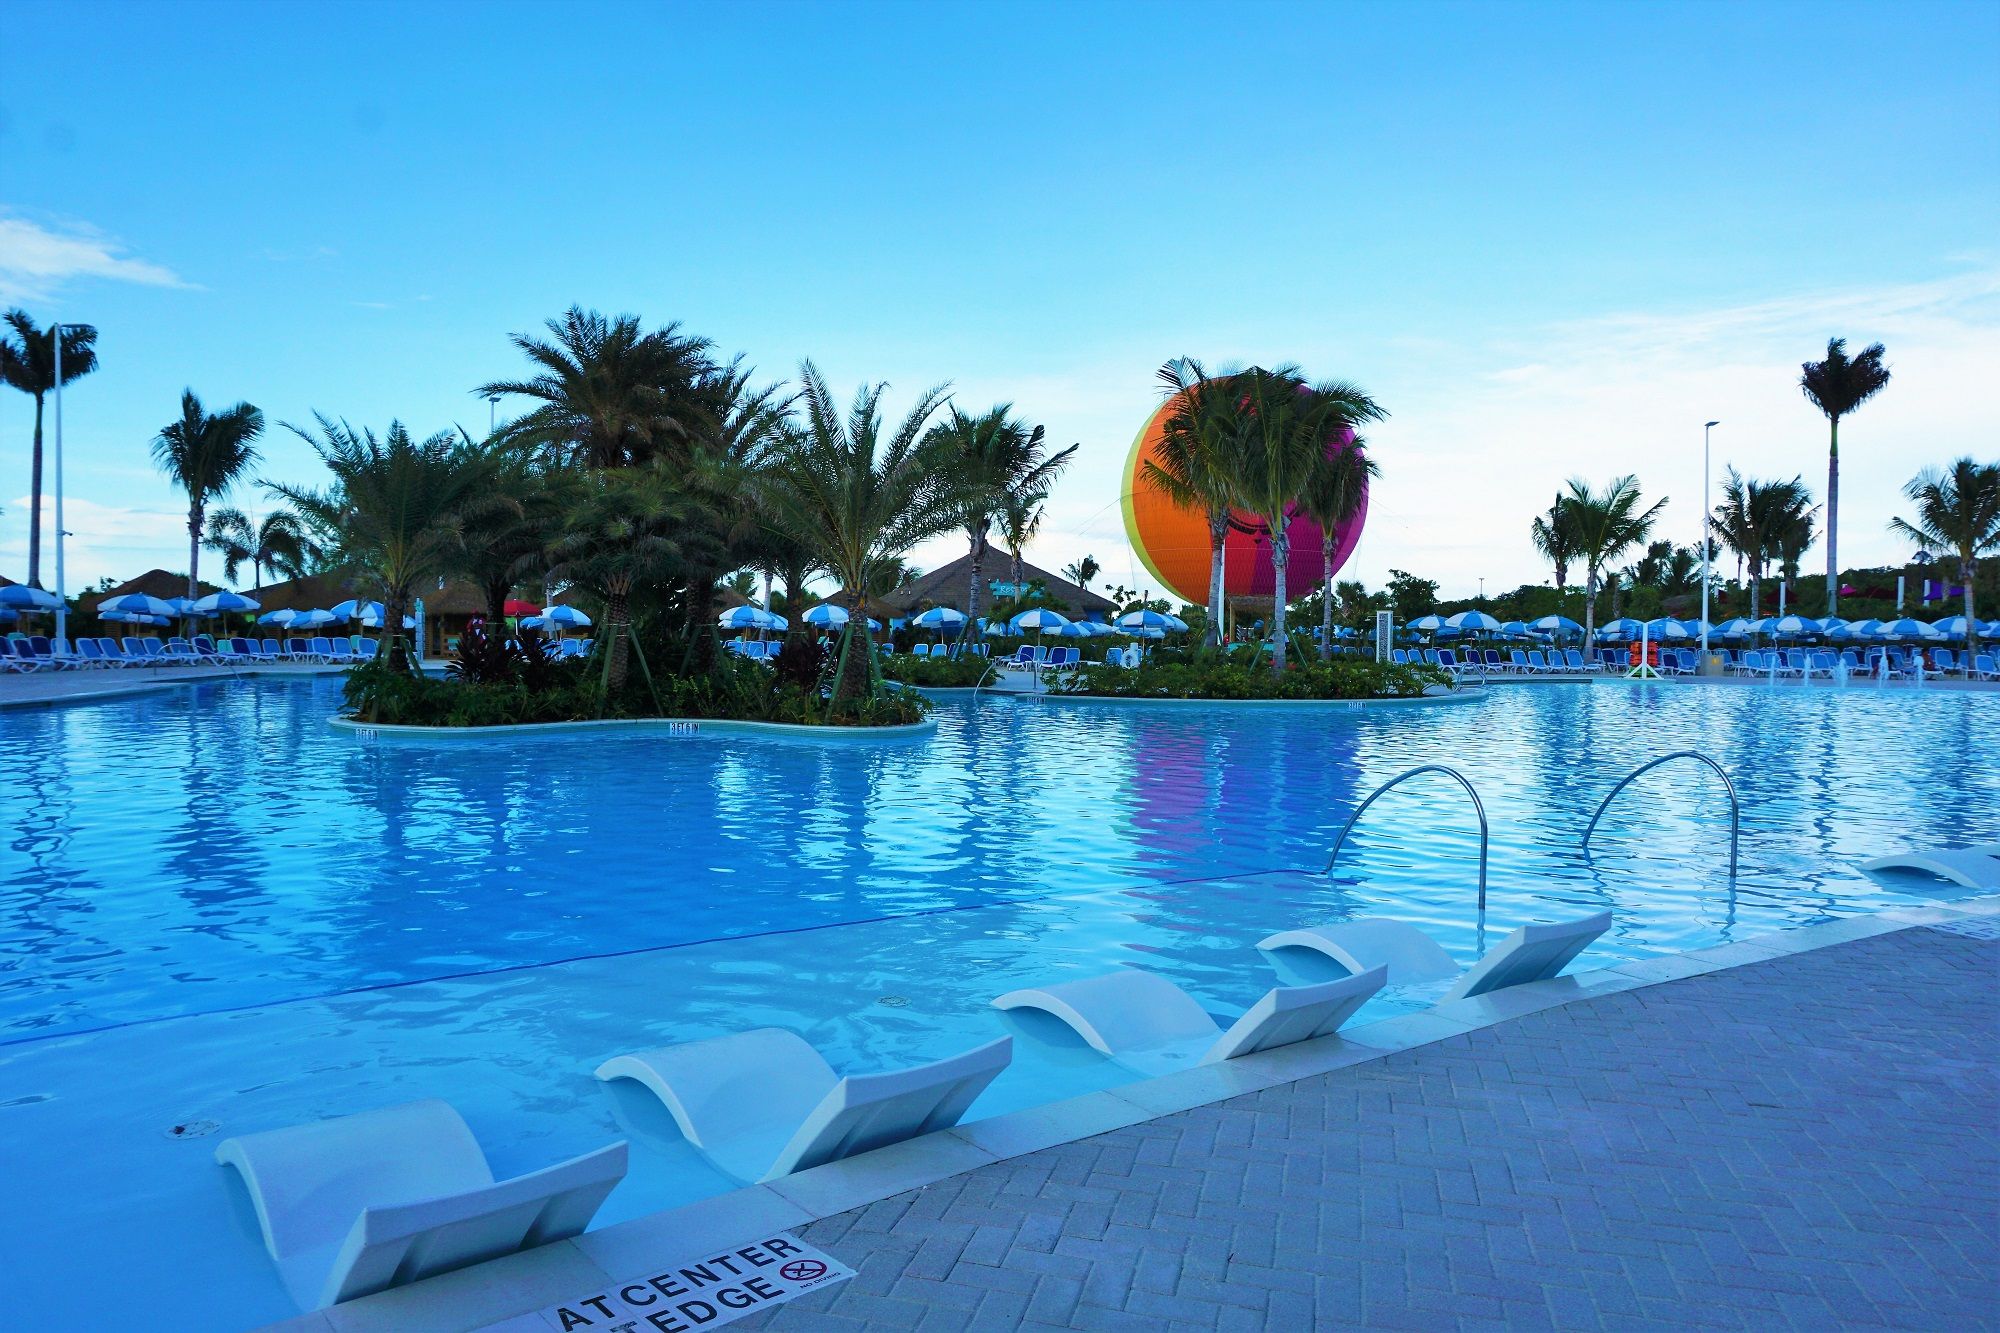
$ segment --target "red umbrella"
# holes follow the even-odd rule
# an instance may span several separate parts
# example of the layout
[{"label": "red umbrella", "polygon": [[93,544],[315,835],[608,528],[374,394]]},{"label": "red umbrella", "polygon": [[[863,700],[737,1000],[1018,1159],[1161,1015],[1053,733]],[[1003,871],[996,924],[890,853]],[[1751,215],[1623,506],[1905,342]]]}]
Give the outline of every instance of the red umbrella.
[{"label": "red umbrella", "polygon": [[508,599],[503,606],[503,614],[509,617],[514,617],[539,614],[540,608],[534,603],[517,599]]}]

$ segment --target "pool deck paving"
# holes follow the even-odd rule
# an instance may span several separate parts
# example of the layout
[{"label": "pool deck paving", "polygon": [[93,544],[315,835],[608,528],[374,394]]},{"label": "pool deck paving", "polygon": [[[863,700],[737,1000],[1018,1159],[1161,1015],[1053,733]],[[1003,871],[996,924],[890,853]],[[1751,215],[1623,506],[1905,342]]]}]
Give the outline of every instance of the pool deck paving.
[{"label": "pool deck paving", "polygon": [[1361,1063],[1003,1160],[797,1228],[796,1234],[854,1268],[858,1276],[737,1323],[767,1329],[1668,1329],[1986,1328],[2000,1326],[2000,1000],[2000,916],[1953,918],[1560,1005]]}]

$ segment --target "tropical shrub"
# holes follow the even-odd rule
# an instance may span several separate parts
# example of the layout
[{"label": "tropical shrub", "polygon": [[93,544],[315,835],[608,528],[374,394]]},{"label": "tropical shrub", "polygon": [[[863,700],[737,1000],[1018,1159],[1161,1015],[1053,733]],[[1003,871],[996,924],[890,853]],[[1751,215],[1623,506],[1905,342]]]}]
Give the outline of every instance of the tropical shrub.
[{"label": "tropical shrub", "polygon": [[958,658],[915,657],[900,654],[882,660],[881,670],[884,678],[917,687],[946,688],[965,688],[977,685],[987,673],[990,665],[988,659],[974,655],[962,656]]},{"label": "tropical shrub", "polygon": [[1212,652],[1179,659],[1150,658],[1137,668],[1084,666],[1058,687],[1066,692],[1105,696],[1235,700],[1268,699],[1325,700],[1417,697],[1432,685],[1449,686],[1450,675],[1434,668],[1385,664],[1362,658],[1294,661],[1282,674],[1274,674],[1256,656],[1227,658]]}]

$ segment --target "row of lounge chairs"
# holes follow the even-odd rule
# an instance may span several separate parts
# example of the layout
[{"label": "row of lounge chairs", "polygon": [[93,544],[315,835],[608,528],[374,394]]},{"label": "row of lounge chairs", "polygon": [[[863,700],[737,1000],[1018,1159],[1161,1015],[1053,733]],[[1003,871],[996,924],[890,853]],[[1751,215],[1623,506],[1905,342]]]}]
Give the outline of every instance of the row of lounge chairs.
[{"label": "row of lounge chairs", "polygon": [[170,638],[164,643],[150,636],[80,637],[74,641],[42,636],[13,636],[0,642],[0,667],[17,672],[288,662],[315,664],[350,664],[372,660],[379,653],[379,644],[367,638],[330,638],[323,636],[285,640],[237,638],[215,640],[205,634],[192,639]]},{"label": "row of lounge chairs", "polygon": [[[215,1152],[218,1163],[236,1170],[255,1208],[267,1250],[301,1307],[313,1309],[580,1234],[627,1171],[629,1145],[622,1141],[537,1172],[497,1183],[471,1130],[450,1104],[432,1099],[314,1123],[229,1138]],[[1446,1001],[1555,977],[1611,924],[1607,911],[1574,922],[1520,927],[1466,972],[1421,931],[1400,922],[1369,920],[1274,933],[1259,944],[1277,961],[1285,950],[1305,949],[1339,965],[1345,976],[1325,983],[1274,987],[1224,1028],[1196,1000],[1164,977],[1134,969],[1009,992],[992,1001],[999,1010],[1037,1010],[1064,1024],[1107,1058],[1148,1077],[1332,1035],[1385,984],[1413,984],[1459,975]],[[737,1182],[767,1181],[953,1126],[1011,1062],[1013,1037],[1005,1035],[943,1060],[881,1073],[841,1075],[800,1036],[784,1029],[763,1028],[613,1057],[595,1069],[599,1081],[632,1080],[657,1094],[689,1143]]]},{"label": "row of lounge chairs", "polygon": [[1873,648],[1864,655],[1854,650],[1769,649],[1728,654],[1727,669],[1747,676],[1768,675],[1809,679],[1815,676],[1834,677],[1837,671],[1846,675],[1898,679],[1922,674],[1963,674],[1975,680],[2000,681],[2000,661],[1992,654],[1971,654],[1943,649],[1931,649],[1927,660],[1924,650],[1905,651],[1893,648]]},{"label": "row of lounge chairs", "polygon": [[1593,658],[1588,658],[1578,649],[1510,650],[1505,660],[1498,649],[1391,649],[1391,664],[1436,666],[1455,673],[1508,674],[1599,674],[1613,664],[1616,654],[1609,650],[1602,650]]}]

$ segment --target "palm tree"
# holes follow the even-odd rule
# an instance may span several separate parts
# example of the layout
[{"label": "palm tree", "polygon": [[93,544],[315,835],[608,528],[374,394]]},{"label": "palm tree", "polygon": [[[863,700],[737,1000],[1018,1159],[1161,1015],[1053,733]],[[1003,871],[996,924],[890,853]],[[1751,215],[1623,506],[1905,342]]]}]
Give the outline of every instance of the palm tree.
[{"label": "palm tree", "polygon": [[337,540],[339,556],[362,569],[374,581],[384,604],[383,624],[392,628],[388,664],[401,670],[408,662],[402,637],[394,632],[408,612],[418,584],[447,575],[463,545],[463,526],[468,516],[505,501],[492,493],[493,460],[488,452],[460,434],[442,432],[417,442],[400,422],[393,420],[383,438],[315,413],[317,435],[286,422],[286,427],[313,447],[332,474],[332,484],[320,489],[266,482],[267,488],[293,505],[307,521]]},{"label": "palm tree", "polygon": [[1570,479],[1562,503],[1572,525],[1576,556],[1586,565],[1585,650],[1593,650],[1596,604],[1602,570],[1629,549],[1647,539],[1659,513],[1667,502],[1664,498],[1641,512],[1641,495],[1635,475],[1616,477],[1600,492],[1596,492],[1581,478]]},{"label": "palm tree", "polygon": [[462,542],[455,554],[452,571],[481,589],[488,625],[502,625],[509,593],[521,582],[546,572],[548,551],[562,518],[560,488],[553,482],[549,468],[525,448],[490,449],[489,502],[470,510],[461,521]]},{"label": "palm tree", "polygon": [[548,551],[551,575],[587,589],[603,600],[602,637],[608,641],[607,692],[614,696],[624,688],[629,669],[631,597],[636,587],[686,574],[689,563],[685,537],[706,533],[697,505],[683,490],[664,459],[634,467],[589,470],[565,479],[559,535]]},{"label": "palm tree", "polygon": [[1011,417],[1012,404],[999,404],[980,416],[967,416],[955,406],[926,435],[926,448],[937,454],[935,466],[952,470],[963,489],[966,503],[961,523],[968,541],[970,567],[964,632],[969,634],[979,621],[979,599],[983,586],[983,556],[994,522],[1003,516],[1010,496],[1024,492],[1046,493],[1077,452],[1076,444],[1051,455],[1047,453],[1043,426],[1029,426]]},{"label": "palm tree", "polygon": [[1840,419],[1856,410],[1888,384],[1892,373],[1883,363],[1885,349],[1881,343],[1872,344],[1854,358],[1847,357],[1844,339],[1829,339],[1824,360],[1803,364],[1800,385],[1806,397],[1825,414],[1830,424],[1828,487],[1826,499],[1827,615],[1837,612],[1839,577],[1837,550],[1838,464],[1838,430]]},{"label": "palm tree", "polygon": [[1797,582],[1804,553],[1818,537],[1817,521],[1821,511],[1819,506],[1810,503],[1811,496],[1799,479],[1793,479],[1771,523],[1769,554],[1778,564],[1781,581],[1781,604],[1785,599],[1785,589]]},{"label": "palm tree", "polygon": [[1564,609],[1569,565],[1576,558],[1575,539],[1562,494],[1558,493],[1548,511],[1531,522],[1531,539],[1537,551],[1553,565],[1554,585],[1558,593],[1558,611]]},{"label": "palm tree", "polygon": [[[56,348],[53,330],[40,330],[25,311],[13,308],[3,317],[9,332],[0,335],[0,379],[34,398],[35,416],[32,445],[28,584],[40,588],[39,572],[43,481],[43,417],[45,396],[56,388]],[[96,370],[98,363],[95,347],[97,330],[85,325],[63,324],[60,362],[64,386]]]},{"label": "palm tree", "polygon": [[[1726,470],[1722,500],[1710,518],[1711,533],[1738,556],[1740,570],[1747,565],[1750,599],[1749,618],[1758,618],[1763,573],[1773,559],[1782,563],[1787,544],[1797,547],[1797,558],[1810,543],[1810,515],[1818,512],[1811,505],[1810,493],[1799,476],[1787,481],[1761,481],[1744,477],[1732,467]],[[1809,529],[1802,534],[1798,528],[1802,521]]]},{"label": "palm tree", "polygon": [[1079,587],[1088,590],[1088,585],[1101,571],[1101,567],[1092,555],[1086,554],[1080,559],[1064,567],[1062,574]]},{"label": "palm tree", "polygon": [[1321,534],[1322,571],[1320,655],[1323,661],[1331,658],[1333,646],[1335,546],[1338,527],[1352,520],[1365,502],[1369,483],[1379,475],[1379,466],[1365,453],[1365,441],[1357,435],[1342,449],[1322,453],[1299,496],[1299,509],[1317,525]]},{"label": "palm tree", "polygon": [[500,443],[531,445],[556,460],[598,467],[630,466],[656,456],[712,425],[700,386],[713,369],[708,340],[681,334],[677,323],[648,334],[634,315],[611,318],[573,306],[561,319],[547,321],[551,342],[522,333],[510,340],[540,370],[531,379],[489,382],[475,391],[482,396],[513,394],[534,399],[539,405],[503,426],[495,436]]},{"label": "palm tree", "polygon": [[1002,542],[1009,552],[1011,560],[1010,574],[1014,598],[1022,595],[1024,554],[1025,547],[1038,533],[1045,517],[1048,494],[1046,490],[1009,491],[1003,498],[998,515]]},{"label": "palm tree", "polygon": [[1289,527],[1313,472],[1324,464],[1329,445],[1359,424],[1383,417],[1382,408],[1354,385],[1332,381],[1308,385],[1294,366],[1284,366],[1272,372],[1256,367],[1240,376],[1242,443],[1235,490],[1241,504],[1261,518],[1270,543],[1274,575],[1271,641],[1273,671],[1283,672],[1286,648],[1287,574],[1290,552]]},{"label": "palm tree", "polygon": [[1176,506],[1202,514],[1207,524],[1211,550],[1211,574],[1204,639],[1210,645],[1220,644],[1224,620],[1225,546],[1237,500],[1239,422],[1237,418],[1236,374],[1209,378],[1199,362],[1186,357],[1165,363],[1156,374],[1169,404],[1156,457],[1146,459],[1141,474]]},{"label": "palm tree", "polygon": [[207,413],[192,389],[184,389],[180,418],[162,428],[151,444],[155,464],[186,491],[189,499],[188,531],[190,547],[187,596],[191,601],[199,596],[198,565],[205,525],[204,520],[207,503],[225,493],[259,457],[254,443],[263,433],[264,421],[260,410],[244,401],[215,414]]},{"label": "palm tree", "polygon": [[844,416],[819,371],[809,360],[801,366],[803,424],[776,445],[762,492],[774,518],[814,552],[815,559],[837,582],[850,615],[833,702],[873,694],[875,671],[863,600],[882,572],[919,542],[957,527],[965,512],[964,497],[921,446],[923,431],[945,396],[944,385],[925,391],[900,424],[886,434],[880,400],[887,385],[862,386]]},{"label": "palm tree", "polygon": [[1914,522],[1898,517],[1890,523],[1890,530],[1926,546],[1956,552],[1964,589],[1963,613],[1966,623],[1966,652],[1963,660],[1969,663],[1976,643],[1974,586],[1979,556],[2000,551],[2000,463],[1980,464],[1965,456],[1942,470],[1926,470],[1906,484],[1905,495],[1917,508]]},{"label": "palm tree", "polygon": [[291,579],[302,576],[311,561],[308,539],[297,516],[285,509],[276,509],[255,523],[240,509],[219,509],[209,516],[204,544],[222,556],[225,581],[235,582],[240,568],[247,563],[253,568],[253,593],[261,590],[262,574],[267,569]]}]

